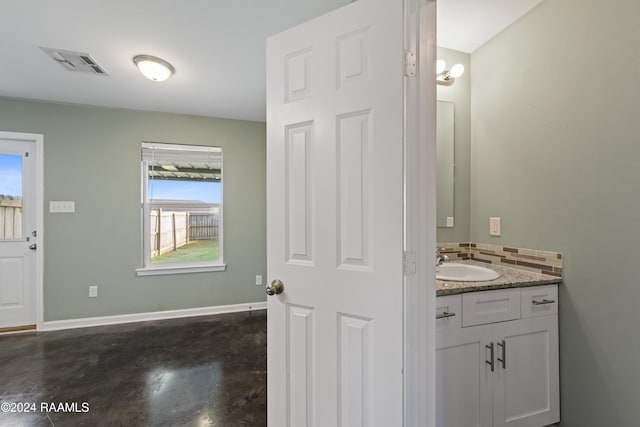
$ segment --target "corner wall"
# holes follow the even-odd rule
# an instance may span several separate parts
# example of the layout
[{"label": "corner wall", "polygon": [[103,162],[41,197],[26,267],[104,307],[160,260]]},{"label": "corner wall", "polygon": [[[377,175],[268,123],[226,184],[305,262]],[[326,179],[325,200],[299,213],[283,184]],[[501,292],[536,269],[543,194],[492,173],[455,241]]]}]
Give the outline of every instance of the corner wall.
[{"label": "corner wall", "polygon": [[[266,199],[265,180],[266,170],[265,123],[148,112],[57,104],[0,98],[0,129],[4,131],[38,133],[44,134],[45,199],[44,204],[44,321],[128,314],[256,302],[266,300],[263,287],[255,286],[255,274],[266,275]],[[146,277],[136,277],[134,270],[142,264],[142,250],[140,153],[141,141],[223,146],[224,153],[224,238],[226,271]],[[49,200],[74,200],[77,208],[75,214],[52,214],[47,211]],[[98,298],[88,298],[88,285],[99,285]]]},{"label": "corner wall", "polygon": [[[640,201],[637,172],[640,159],[640,30],[640,3],[631,1],[602,2],[574,0],[548,0],[472,54],[471,240],[498,245],[531,247],[564,253],[564,281],[560,288],[561,402],[562,427],[637,426],[640,419],[638,400],[640,345],[636,325],[640,324],[640,276],[638,269],[640,234]],[[489,237],[489,216],[502,216],[502,238]]]},{"label": "corner wall", "polygon": [[437,228],[437,242],[466,242],[470,240],[470,146],[471,142],[470,123],[470,55],[462,52],[443,48],[437,48],[438,58],[446,61],[448,69],[457,62],[463,64],[466,72],[450,86],[437,85],[437,100],[454,102],[454,160],[455,164],[454,175],[454,228]]}]

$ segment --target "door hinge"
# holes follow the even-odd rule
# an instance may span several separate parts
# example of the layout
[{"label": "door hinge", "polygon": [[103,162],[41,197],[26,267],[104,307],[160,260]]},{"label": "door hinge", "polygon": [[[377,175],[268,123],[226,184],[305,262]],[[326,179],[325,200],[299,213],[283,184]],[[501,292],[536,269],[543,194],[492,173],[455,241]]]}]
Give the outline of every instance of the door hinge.
[{"label": "door hinge", "polygon": [[405,51],[405,76],[410,77],[414,77],[416,74],[416,54],[413,52],[406,50]]},{"label": "door hinge", "polygon": [[29,157],[29,152],[25,152],[25,157]]},{"label": "door hinge", "polygon": [[403,264],[404,274],[410,276],[415,275],[416,271],[416,255],[415,251],[405,251],[403,255]]}]

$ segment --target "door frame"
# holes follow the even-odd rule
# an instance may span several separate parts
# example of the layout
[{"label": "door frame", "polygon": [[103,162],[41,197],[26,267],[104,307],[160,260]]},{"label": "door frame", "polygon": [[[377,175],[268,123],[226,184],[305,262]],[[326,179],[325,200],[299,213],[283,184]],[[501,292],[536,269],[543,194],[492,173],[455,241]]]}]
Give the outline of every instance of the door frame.
[{"label": "door frame", "polygon": [[416,63],[415,77],[405,77],[405,127],[404,150],[405,226],[404,324],[404,364],[405,368],[404,391],[404,426],[436,427],[436,333],[435,306],[436,302],[435,255],[437,241],[436,214],[436,94],[435,63],[437,54],[436,39],[436,0],[405,0],[405,50],[415,53]]},{"label": "door frame", "polygon": [[36,241],[37,245],[35,266],[36,270],[35,275],[35,290],[35,318],[36,330],[42,329],[44,321],[43,315],[44,311],[44,290],[43,286],[44,248],[44,231],[44,157],[44,138],[42,134],[0,131],[0,139],[11,140],[21,142],[34,142],[36,151],[35,178],[36,222],[34,226],[38,233]]}]

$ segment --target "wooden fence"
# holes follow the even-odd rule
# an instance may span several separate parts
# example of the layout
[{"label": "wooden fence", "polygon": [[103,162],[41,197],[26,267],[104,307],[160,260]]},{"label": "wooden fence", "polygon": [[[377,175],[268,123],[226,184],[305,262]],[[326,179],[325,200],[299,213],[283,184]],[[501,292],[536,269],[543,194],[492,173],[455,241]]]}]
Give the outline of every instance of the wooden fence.
[{"label": "wooden fence", "polygon": [[0,198],[0,240],[22,239],[22,201],[13,199]]},{"label": "wooden fence", "polygon": [[218,216],[211,213],[189,213],[188,219],[189,229],[189,240],[207,240],[216,239],[219,237],[218,228]]},{"label": "wooden fence", "polygon": [[151,236],[151,256],[155,257],[175,250],[194,240],[204,240],[215,239],[219,238],[218,215],[211,213],[165,211],[162,209],[155,209],[150,212]]}]

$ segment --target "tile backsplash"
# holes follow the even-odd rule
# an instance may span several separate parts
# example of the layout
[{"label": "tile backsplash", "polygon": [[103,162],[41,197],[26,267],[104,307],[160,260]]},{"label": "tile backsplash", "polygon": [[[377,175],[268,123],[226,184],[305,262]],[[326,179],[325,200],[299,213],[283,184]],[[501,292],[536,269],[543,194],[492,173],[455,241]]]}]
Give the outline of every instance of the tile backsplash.
[{"label": "tile backsplash", "polygon": [[495,264],[547,274],[558,277],[562,277],[563,269],[563,263],[562,254],[555,252],[488,244],[467,242],[463,243],[438,243],[438,248],[442,248],[441,253],[445,254],[449,257],[451,261],[460,260],[473,260],[491,264]]}]

